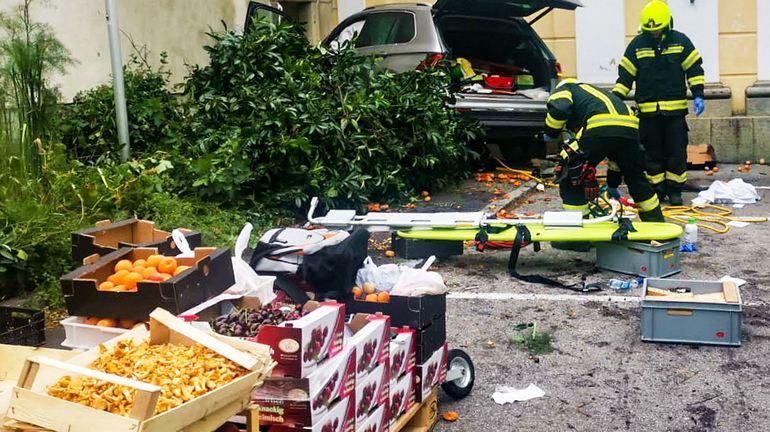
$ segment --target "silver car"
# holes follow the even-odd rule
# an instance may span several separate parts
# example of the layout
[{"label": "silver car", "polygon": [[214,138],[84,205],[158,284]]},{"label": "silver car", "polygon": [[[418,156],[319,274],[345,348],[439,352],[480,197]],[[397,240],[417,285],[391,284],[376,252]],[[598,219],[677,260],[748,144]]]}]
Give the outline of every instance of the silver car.
[{"label": "silver car", "polygon": [[[370,7],[345,19],[329,35],[323,43],[332,48],[352,40],[355,48],[361,55],[374,55],[382,58],[382,67],[398,72],[412,70],[441,57],[465,60],[474,73],[488,77],[480,81],[470,81],[453,93],[453,105],[455,109],[481,122],[487,130],[487,141],[498,145],[504,157],[510,160],[527,159],[535,153],[541,153],[543,146],[534,140],[534,135],[543,130],[546,111],[546,100],[550,91],[561,75],[561,66],[531,25],[555,8],[573,10],[582,5],[579,0],[437,0],[434,6],[416,3],[395,4]],[[527,78],[526,85],[518,85],[511,80],[519,75]],[[535,16],[529,22],[524,17]]]}]

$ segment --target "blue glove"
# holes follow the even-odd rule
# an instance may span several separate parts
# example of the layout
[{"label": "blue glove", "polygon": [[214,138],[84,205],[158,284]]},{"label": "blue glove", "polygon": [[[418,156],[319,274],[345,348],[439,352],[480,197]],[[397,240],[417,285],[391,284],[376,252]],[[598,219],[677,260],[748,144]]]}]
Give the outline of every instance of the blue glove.
[{"label": "blue glove", "polygon": [[542,141],[546,143],[557,140],[559,138],[557,137],[553,137],[547,134],[548,133],[543,133],[542,136]]},{"label": "blue glove", "polygon": [[621,192],[619,188],[608,188],[608,196],[616,200],[620,200],[621,196],[622,196]]},{"label": "blue glove", "polygon": [[705,107],[703,98],[701,97],[695,97],[693,102],[693,106],[696,116],[700,116],[704,111]]}]

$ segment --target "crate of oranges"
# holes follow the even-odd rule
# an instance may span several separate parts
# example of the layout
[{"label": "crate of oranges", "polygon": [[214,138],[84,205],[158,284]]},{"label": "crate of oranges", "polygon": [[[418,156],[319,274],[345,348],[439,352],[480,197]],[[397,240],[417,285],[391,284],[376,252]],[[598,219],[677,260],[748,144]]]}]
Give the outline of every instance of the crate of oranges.
[{"label": "crate of oranges", "polygon": [[119,317],[124,320],[143,321],[156,306],[177,314],[189,309],[221,293],[235,283],[229,249],[195,248],[193,257],[182,258],[162,255],[154,248],[121,248],[67,274],[61,280],[65,300],[69,314],[82,317]]}]

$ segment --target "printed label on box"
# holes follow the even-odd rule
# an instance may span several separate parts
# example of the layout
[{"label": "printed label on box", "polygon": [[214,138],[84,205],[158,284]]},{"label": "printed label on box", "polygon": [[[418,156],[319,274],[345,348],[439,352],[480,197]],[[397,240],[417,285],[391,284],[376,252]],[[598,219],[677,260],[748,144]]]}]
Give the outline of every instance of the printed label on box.
[{"label": "printed label on box", "polygon": [[295,427],[283,425],[277,425],[269,427],[269,432],[355,432],[355,404],[353,396],[351,395],[333,405],[330,409],[327,414],[322,417],[310,428],[304,427]]},{"label": "printed label on box", "polygon": [[355,314],[348,326],[353,334],[348,340],[347,345],[355,347],[357,354],[357,379],[363,378],[368,373],[379,365],[384,363],[389,360],[390,324],[390,317],[379,314],[375,315]]},{"label": "printed label on box", "polygon": [[448,347],[446,343],[433,353],[423,365],[418,365],[417,369],[420,379],[419,388],[416,393],[418,401],[422,402],[429,396],[432,389],[437,385],[443,382],[446,378],[447,366]]},{"label": "printed label on box", "polygon": [[269,346],[273,349],[273,358],[277,363],[273,371],[273,376],[281,376],[303,378],[311,374],[321,360],[333,357],[340,352],[343,346],[344,319],[345,313],[343,304],[331,303],[321,303],[321,306],[298,320],[287,321],[277,326],[266,325],[261,327],[256,341]]},{"label": "printed label on box", "polygon": [[386,402],[360,422],[357,423],[356,432],[388,432],[390,422],[387,414],[389,411],[388,403]]},{"label": "printed label on box", "polygon": [[387,363],[379,366],[363,378],[358,380],[356,384],[356,417],[357,421],[364,418],[379,405],[388,402],[390,382],[389,375],[389,368]]},{"label": "printed label on box", "polygon": [[416,340],[415,331],[411,329],[393,329],[396,335],[390,342],[389,348],[391,373],[390,374],[391,382],[395,382],[401,376],[410,371],[414,370],[416,363]]},{"label": "printed label on box", "polygon": [[391,424],[396,422],[402,414],[410,410],[415,403],[414,371],[410,371],[396,381],[391,385],[390,392],[390,418]]},{"label": "printed label on box", "polygon": [[352,396],[355,403],[355,350],[350,346],[336,356],[321,363],[312,374],[305,378],[272,377],[265,380],[263,385],[252,390],[252,402],[259,406],[260,414],[260,424],[280,424],[292,426],[303,426],[310,427],[319,421],[336,401]]}]

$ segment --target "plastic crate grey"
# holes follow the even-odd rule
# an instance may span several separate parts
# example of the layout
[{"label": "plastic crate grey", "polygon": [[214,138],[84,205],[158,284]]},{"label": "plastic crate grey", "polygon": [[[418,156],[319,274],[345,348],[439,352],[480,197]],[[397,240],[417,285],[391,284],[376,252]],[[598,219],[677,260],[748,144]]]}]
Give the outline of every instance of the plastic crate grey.
[{"label": "plastic crate grey", "polygon": [[653,246],[648,243],[625,241],[627,242],[606,242],[596,243],[596,266],[601,269],[622,273],[647,277],[666,277],[680,272],[680,240],[676,239],[664,243],[659,246]]},{"label": "plastic crate grey", "polygon": [[643,341],[737,346],[741,344],[742,301],[739,290],[737,290],[737,303],[722,303],[684,300],[667,300],[663,297],[653,300],[647,297],[648,287],[667,290],[673,288],[690,288],[694,294],[723,293],[723,283],[718,281],[701,281],[646,278],[643,288],[641,328],[641,337]]}]

